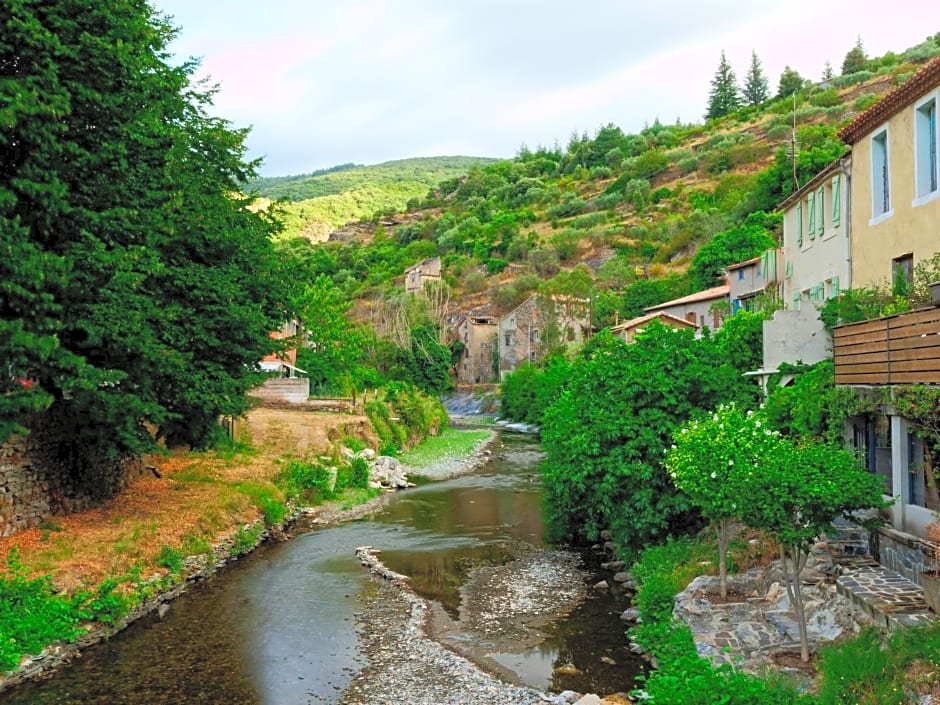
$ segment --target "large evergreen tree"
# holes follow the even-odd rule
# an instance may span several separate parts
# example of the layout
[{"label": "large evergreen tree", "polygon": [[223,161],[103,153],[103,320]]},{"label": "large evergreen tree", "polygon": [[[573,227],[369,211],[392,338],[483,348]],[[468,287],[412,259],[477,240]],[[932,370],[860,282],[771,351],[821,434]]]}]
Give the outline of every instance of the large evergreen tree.
[{"label": "large evergreen tree", "polygon": [[734,73],[726,59],[725,52],[722,50],[719,65],[711,84],[708,107],[706,114],[706,119],[711,119],[723,116],[738,109],[742,105]]},{"label": "large evergreen tree", "polygon": [[148,420],[179,440],[204,441],[219,415],[238,413],[246,408],[244,393],[257,380],[256,363],[271,346],[268,334],[285,316],[279,302],[287,300],[276,271],[270,237],[277,225],[262,214],[253,213],[238,192],[255,166],[245,161],[244,133],[207,114],[213,92],[191,81],[195,63],[171,66],[167,47],[174,30],[142,0],[106,0],[90,4],[76,0],[7,0],[0,8],[0,160],[0,247],[3,251],[0,357],[9,362],[0,377],[0,436],[23,424],[24,412],[42,409],[65,425],[70,458],[81,466],[87,448],[108,455],[141,450],[153,443],[143,424]]},{"label": "large evergreen tree", "polygon": [[853,47],[845,56],[841,69],[842,75],[848,75],[866,69],[868,62],[868,58],[863,46],[860,36]]},{"label": "large evergreen tree", "polygon": [[788,97],[800,90],[803,86],[804,80],[797,71],[793,70],[787,64],[781,74],[778,85],[777,98]]},{"label": "large evergreen tree", "polygon": [[752,50],[752,54],[750,66],[745,81],[743,89],[743,97],[744,101],[747,105],[754,106],[760,105],[769,98],[769,90],[767,78],[763,71],[761,63],[755,51]]}]

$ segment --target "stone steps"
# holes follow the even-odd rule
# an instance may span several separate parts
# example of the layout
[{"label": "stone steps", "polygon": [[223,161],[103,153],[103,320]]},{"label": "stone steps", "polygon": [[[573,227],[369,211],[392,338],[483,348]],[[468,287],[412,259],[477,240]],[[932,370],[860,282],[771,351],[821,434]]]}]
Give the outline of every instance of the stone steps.
[{"label": "stone steps", "polygon": [[835,559],[840,569],[836,582],[837,591],[855,604],[880,627],[890,629],[902,626],[923,626],[934,621],[937,617],[927,606],[920,586],[878,563],[871,556],[843,555]]}]

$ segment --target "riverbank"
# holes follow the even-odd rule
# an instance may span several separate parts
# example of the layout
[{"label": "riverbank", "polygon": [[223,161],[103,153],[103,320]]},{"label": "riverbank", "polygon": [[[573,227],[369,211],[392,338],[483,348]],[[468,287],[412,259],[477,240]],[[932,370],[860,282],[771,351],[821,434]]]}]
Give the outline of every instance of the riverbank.
[{"label": "riverbank", "polygon": [[[47,576],[54,591],[63,595],[100,590],[100,585],[113,584],[107,595],[119,612],[121,604],[130,606],[108,624],[93,623],[81,630],[73,643],[53,643],[40,653],[22,657],[18,668],[0,677],[0,692],[26,680],[42,677],[62,667],[90,645],[108,637],[144,615],[162,610],[193,581],[204,579],[265,540],[284,537],[296,519],[304,519],[315,527],[351,520],[376,510],[390,494],[359,490],[317,507],[300,509],[273,525],[265,522],[264,498],[277,498],[275,480],[285,463],[293,459],[313,459],[332,452],[346,439],[375,440],[366,416],[261,408],[249,413],[244,442],[222,452],[194,453],[175,452],[145,459],[150,469],[119,496],[87,512],[60,517],[36,529],[0,539],[0,556],[16,555],[23,578]],[[486,460],[485,448],[496,435],[488,431],[476,440],[465,462],[447,456],[436,471],[422,474],[446,476],[469,471]]]}]

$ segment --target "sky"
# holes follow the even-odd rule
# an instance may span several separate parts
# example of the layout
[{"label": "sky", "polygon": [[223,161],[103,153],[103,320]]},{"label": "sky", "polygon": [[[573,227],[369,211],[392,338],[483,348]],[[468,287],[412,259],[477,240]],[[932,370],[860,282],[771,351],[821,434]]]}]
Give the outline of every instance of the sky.
[{"label": "sky", "polygon": [[701,122],[722,50],[742,84],[755,50],[773,91],[786,64],[806,78],[820,80],[827,59],[838,75],[845,54],[860,37],[869,56],[904,50],[940,30],[940,7],[926,0],[896,0],[889,4],[867,0],[579,0],[455,0],[150,0],[154,8],[170,16],[179,33],[170,48],[177,63],[192,57],[202,59],[197,75],[219,85],[214,111],[237,127],[250,127],[249,156],[262,158],[262,176],[298,174],[345,163],[372,164],[411,157],[453,155],[511,158],[523,147],[566,146],[572,133],[592,135],[611,122],[631,134],[658,118],[662,123]]}]

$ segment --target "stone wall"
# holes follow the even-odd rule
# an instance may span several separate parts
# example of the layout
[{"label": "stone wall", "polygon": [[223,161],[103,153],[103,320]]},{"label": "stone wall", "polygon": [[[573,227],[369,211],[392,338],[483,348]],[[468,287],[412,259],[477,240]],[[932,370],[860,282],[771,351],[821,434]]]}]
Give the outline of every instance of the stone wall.
[{"label": "stone wall", "polygon": [[922,585],[921,572],[934,569],[934,544],[907,533],[902,532],[889,527],[882,527],[874,536],[876,557],[881,564],[917,584]]},{"label": "stone wall", "polygon": [[269,401],[284,401],[297,404],[306,402],[309,396],[309,378],[301,378],[271,377],[265,380],[263,385],[250,391],[250,396]]},{"label": "stone wall", "polygon": [[30,424],[31,434],[24,436],[13,436],[0,446],[0,536],[6,536],[37,526],[57,514],[64,514],[82,510],[121,491],[141,468],[140,460],[129,458],[109,460],[95,457],[93,449],[80,450],[75,443],[64,441],[64,435],[53,419],[43,416]]}]

